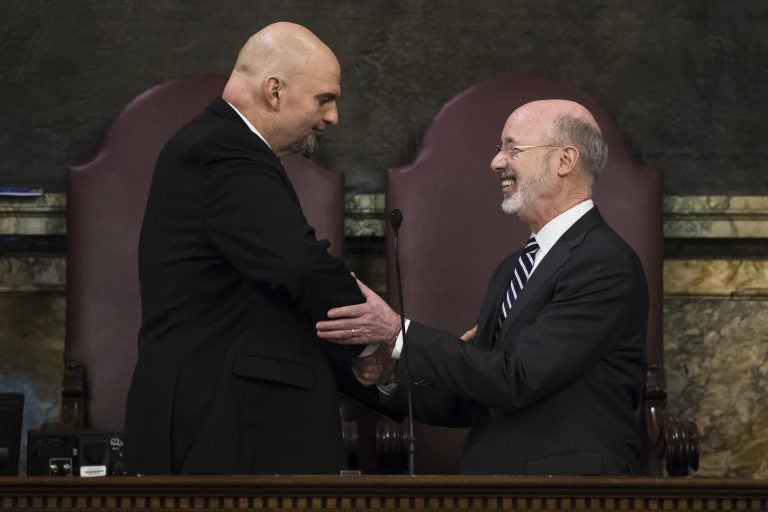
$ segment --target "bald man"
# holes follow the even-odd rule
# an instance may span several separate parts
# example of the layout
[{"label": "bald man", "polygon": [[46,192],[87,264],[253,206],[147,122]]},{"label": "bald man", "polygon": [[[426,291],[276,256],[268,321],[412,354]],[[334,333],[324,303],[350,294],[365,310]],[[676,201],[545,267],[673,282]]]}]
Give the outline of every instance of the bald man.
[{"label": "bald man", "polygon": [[222,95],[168,141],[157,161],[140,236],[139,261],[142,307],[139,354],[128,398],[125,437],[127,467],[130,473],[156,474],[235,473],[336,473],[346,465],[338,410],[337,381],[343,382],[360,347],[341,347],[318,340],[313,327],[333,307],[361,302],[362,296],[344,263],[327,252],[329,242],[316,240],[279,158],[295,153],[311,154],[326,127],[338,123],[336,101],[340,93],[340,67],[332,51],[305,27],[279,22],[253,35],[243,47]]},{"label": "bald man", "polygon": [[[641,264],[633,250],[604,222],[591,198],[594,184],[607,159],[607,148],[594,117],[580,104],[562,100],[545,100],[524,104],[508,117],[491,167],[500,181],[503,211],[518,216],[531,230],[531,241],[500,264],[493,275],[475,326],[460,339],[412,321],[407,329],[407,345],[394,373],[395,383],[403,383],[407,367],[414,383],[415,417],[429,424],[471,428],[462,452],[461,471],[467,473],[538,475],[640,475],[638,456],[640,443],[636,414],[644,382],[647,300],[646,282]],[[376,355],[361,359],[356,371],[370,382],[387,373],[393,349],[384,333],[399,322],[397,315],[369,290],[362,285],[368,303],[330,310],[330,320],[318,322],[319,336],[340,343],[383,343]],[[389,407],[403,412],[403,385],[399,385]],[[349,338],[349,329],[361,330],[362,336]],[[395,358],[401,349],[398,343],[394,348]]]}]

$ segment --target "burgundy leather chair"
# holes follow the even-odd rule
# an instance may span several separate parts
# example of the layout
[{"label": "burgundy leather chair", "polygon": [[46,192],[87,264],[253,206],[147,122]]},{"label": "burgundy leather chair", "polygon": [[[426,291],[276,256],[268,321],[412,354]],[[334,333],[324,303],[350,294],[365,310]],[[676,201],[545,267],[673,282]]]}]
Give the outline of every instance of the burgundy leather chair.
[{"label": "burgundy leather chair", "polygon": [[[387,208],[402,210],[403,218],[399,243],[406,316],[459,335],[474,324],[490,275],[501,260],[523,244],[530,234],[526,225],[500,211],[501,195],[497,178],[490,172],[490,163],[507,117],[517,107],[532,100],[552,98],[570,99],[584,104],[594,115],[609,145],[609,159],[604,173],[597,181],[594,199],[606,221],[633,247],[643,262],[650,294],[647,345],[649,375],[643,410],[639,411],[640,421],[648,428],[646,469],[649,474],[662,474],[661,459],[666,459],[667,472],[678,475],[698,466],[698,435],[693,423],[673,421],[664,411],[662,312],[662,198],[658,171],[635,164],[625,151],[619,131],[602,107],[582,92],[565,84],[539,77],[511,76],[477,84],[449,101],[437,115],[426,134],[420,151],[411,165],[389,171],[387,185]],[[417,471],[424,473],[450,473],[458,470],[459,449],[466,431],[417,425]],[[392,239],[387,242],[387,269],[389,296],[396,307],[397,301]]]},{"label": "burgundy leather chair", "polygon": [[[166,141],[184,124],[204,109],[223,89],[226,77],[204,75],[166,82],[148,90],[133,100],[121,113],[111,128],[98,155],[88,164],[71,168],[67,194],[67,300],[65,357],[67,368],[63,392],[62,423],[79,428],[85,427],[109,431],[121,431],[124,423],[125,401],[136,359],[137,337],[141,318],[137,258],[138,237],[155,161]],[[343,173],[326,170],[299,155],[284,159],[286,170],[300,198],[305,215],[317,231],[317,236],[331,241],[331,252],[338,256],[344,253],[343,210]]]}]

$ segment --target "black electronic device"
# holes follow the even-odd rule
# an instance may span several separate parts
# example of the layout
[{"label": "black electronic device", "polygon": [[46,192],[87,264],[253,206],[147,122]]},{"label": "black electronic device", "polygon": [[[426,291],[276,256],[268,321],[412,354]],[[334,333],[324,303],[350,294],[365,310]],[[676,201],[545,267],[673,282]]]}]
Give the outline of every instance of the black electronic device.
[{"label": "black electronic device", "polygon": [[19,468],[19,461],[23,414],[24,396],[22,393],[0,393],[0,476],[17,476]]},{"label": "black electronic device", "polygon": [[28,435],[28,449],[27,472],[28,476],[81,476],[85,477],[125,475],[122,433],[87,430],[29,430]]}]

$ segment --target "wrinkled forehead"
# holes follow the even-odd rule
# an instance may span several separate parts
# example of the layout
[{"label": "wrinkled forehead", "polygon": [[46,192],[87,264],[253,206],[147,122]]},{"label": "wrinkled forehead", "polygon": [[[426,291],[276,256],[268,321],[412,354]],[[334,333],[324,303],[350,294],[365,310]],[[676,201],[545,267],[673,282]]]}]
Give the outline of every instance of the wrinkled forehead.
[{"label": "wrinkled forehead", "polygon": [[515,110],[508,118],[504,126],[502,133],[502,139],[507,142],[522,143],[530,144],[537,143],[541,143],[551,132],[552,127],[558,115],[550,109],[544,108],[540,105],[528,104]]}]

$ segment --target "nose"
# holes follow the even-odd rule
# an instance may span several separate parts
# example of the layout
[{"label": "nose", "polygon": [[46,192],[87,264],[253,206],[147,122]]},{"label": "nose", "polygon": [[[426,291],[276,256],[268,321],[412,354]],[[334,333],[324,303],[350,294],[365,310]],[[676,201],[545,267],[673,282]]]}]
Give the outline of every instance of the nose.
[{"label": "nose", "polygon": [[337,125],[339,118],[337,107],[335,102],[333,102],[328,104],[323,116],[323,121],[328,124],[333,125]]},{"label": "nose", "polygon": [[506,159],[504,151],[498,151],[490,163],[490,170],[495,173],[498,173],[502,171],[506,168]]}]

